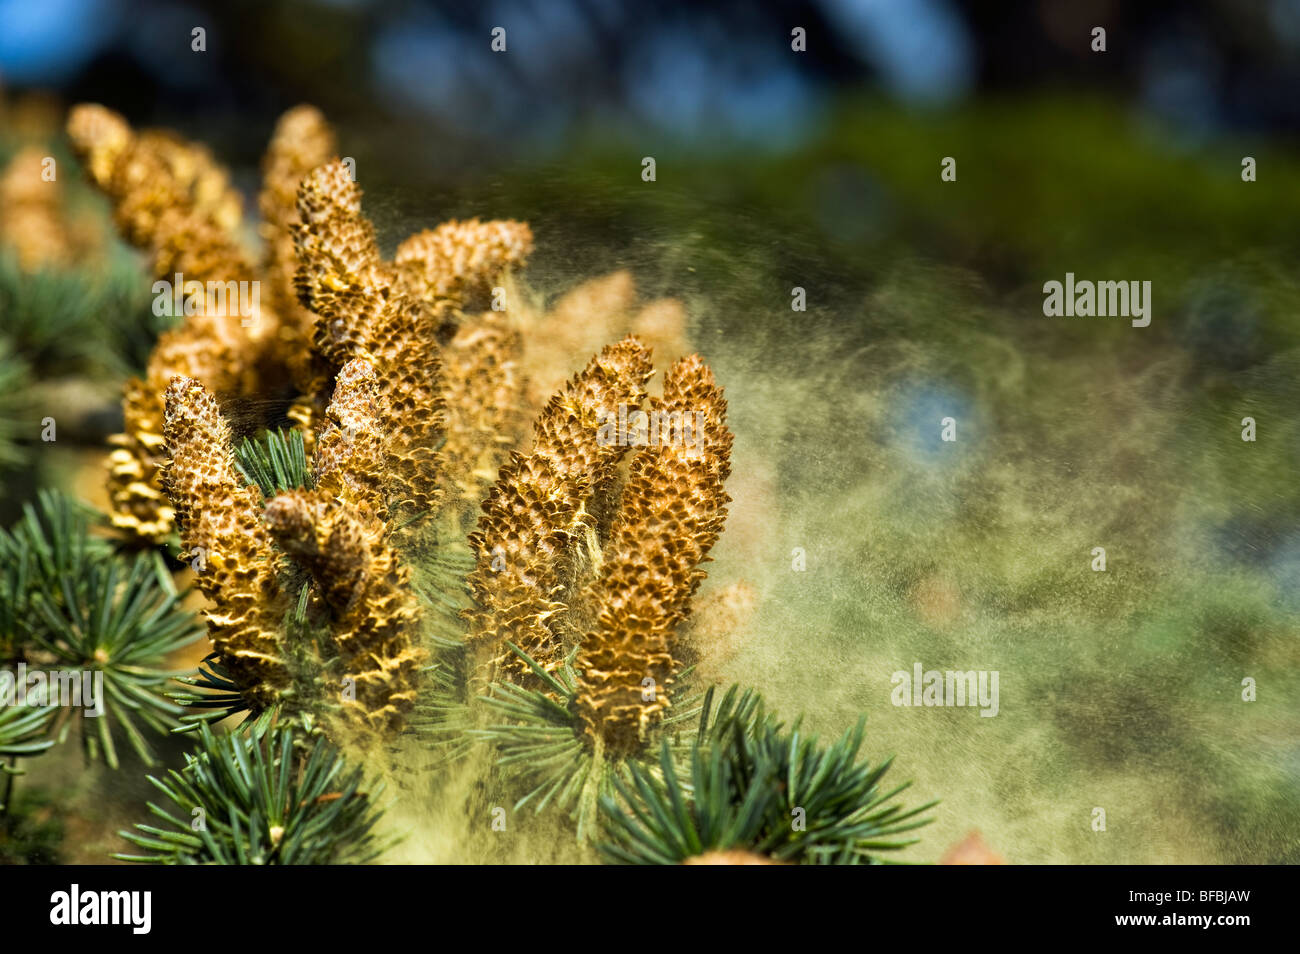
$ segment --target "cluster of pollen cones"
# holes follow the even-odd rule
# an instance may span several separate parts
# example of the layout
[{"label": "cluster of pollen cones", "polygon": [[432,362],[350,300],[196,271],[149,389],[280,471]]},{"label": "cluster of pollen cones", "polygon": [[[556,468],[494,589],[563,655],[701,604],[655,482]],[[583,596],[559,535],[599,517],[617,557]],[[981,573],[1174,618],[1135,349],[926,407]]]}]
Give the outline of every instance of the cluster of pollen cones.
[{"label": "cluster of pollen cones", "polygon": [[[453,221],[408,237],[390,260],[381,256],[350,162],[335,158],[335,135],[319,111],[303,105],[281,117],[264,160],[259,253],[244,244],[241,198],[208,150],[165,132],[138,131],[106,107],[84,104],[71,111],[67,131],[90,179],[110,200],[120,235],[147,254],[155,280],[183,282],[186,316],[158,339],[143,378],[127,382],[124,398],[125,431],[115,438],[108,478],[115,526],[145,543],[179,539],[207,598],[210,639],[221,664],[255,708],[274,704],[293,682],[286,624],[305,584],[342,682],[341,711],[357,725],[384,734],[400,728],[413,707],[421,668],[420,610],[405,563],[479,520],[468,540],[477,560],[466,584],[474,599],[465,636],[480,673],[525,684],[542,682],[509,642],[549,672],[576,658],[576,710],[584,734],[613,753],[634,750],[665,711],[683,657],[679,637],[725,517],[731,441],[724,399],[709,367],[694,354],[672,364],[652,399],[652,349],[684,354],[685,311],[672,299],[638,305],[630,275],[619,273],[589,282],[542,310],[514,278],[533,248],[530,227],[518,221]],[[232,432],[251,433],[274,421],[227,420],[222,411],[249,405],[270,409],[300,429],[310,462],[310,485],[265,496],[237,469]],[[641,411],[694,425],[688,440],[605,441],[602,422]],[[244,286],[258,288],[251,311],[219,307]]]}]

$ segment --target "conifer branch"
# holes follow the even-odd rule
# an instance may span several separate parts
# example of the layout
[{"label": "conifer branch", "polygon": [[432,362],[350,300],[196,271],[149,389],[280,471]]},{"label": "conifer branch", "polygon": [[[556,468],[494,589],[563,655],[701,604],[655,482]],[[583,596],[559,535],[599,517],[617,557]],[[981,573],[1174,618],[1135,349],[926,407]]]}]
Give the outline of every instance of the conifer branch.
[{"label": "conifer branch", "polygon": [[159,824],[136,824],[135,830],[118,834],[147,853],[113,855],[123,861],[168,864],[206,864],[277,865],[363,863],[375,860],[388,846],[373,833],[382,811],[375,800],[383,789],[368,790],[360,767],[349,766],[338,749],[322,737],[310,738],[289,726],[278,729],[254,729],[218,736],[204,723],[200,726],[198,751],[186,757],[186,768],[149,781],[168,799],[164,804],[148,803]]}]

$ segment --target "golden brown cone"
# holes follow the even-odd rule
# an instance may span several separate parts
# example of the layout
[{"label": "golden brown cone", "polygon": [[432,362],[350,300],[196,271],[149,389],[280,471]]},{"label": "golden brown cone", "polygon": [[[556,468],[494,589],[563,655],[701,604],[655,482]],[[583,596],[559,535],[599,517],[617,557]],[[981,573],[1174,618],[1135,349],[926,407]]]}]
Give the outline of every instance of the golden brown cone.
[{"label": "golden brown cone", "polygon": [[442,451],[445,482],[452,488],[453,504],[459,508],[476,507],[496,480],[500,468],[521,436],[520,408],[524,383],[517,361],[523,345],[519,333],[510,327],[503,313],[488,311],[464,318],[456,334],[444,350],[444,392],[447,416],[447,436]]},{"label": "golden brown cone", "polygon": [[653,300],[642,307],[632,319],[630,329],[654,353],[664,357],[683,355],[689,351],[686,334],[686,310],[678,299],[664,298]]},{"label": "golden brown cone", "polygon": [[343,711],[363,727],[380,732],[396,731],[413,705],[419,669],[425,659],[415,643],[419,614],[409,583],[409,572],[382,541],[385,527],[377,518],[322,490],[278,494],[263,510],[254,489],[244,486],[233,463],[229,429],[214,400],[196,380],[177,376],[166,391],[166,441],[172,457],[164,472],[164,484],[179,517],[186,557],[199,556],[198,584],[214,605],[207,614],[212,644],[248,698],[268,704],[289,681],[277,640],[288,605],[278,577],[280,561],[271,536],[311,574],[331,612],[331,636],[341,659],[342,675],[353,680],[353,692],[343,693]]},{"label": "golden brown cone", "polygon": [[389,505],[393,520],[403,524],[411,517],[435,511],[440,499],[441,448],[445,424],[441,352],[434,334],[446,302],[436,309],[399,295],[389,301],[369,328],[365,348],[375,370],[377,385],[376,410],[385,459]]},{"label": "golden brown cone", "polygon": [[[68,134],[91,179],[112,201],[116,223],[127,240],[152,254],[154,277],[172,282],[179,272],[183,281],[253,282],[256,273],[232,234],[240,219],[240,197],[206,150],[165,133],[135,133],[121,116],[96,104],[75,106],[68,118]],[[254,388],[260,336],[276,324],[268,308],[247,323],[238,315],[192,315],[160,337],[147,365],[145,380],[128,380],[124,394],[125,432],[112,438],[109,483],[113,524],[147,540],[162,541],[172,530],[172,515],[158,483],[163,437],[163,394],[174,374],[197,379],[216,394],[250,393]]]},{"label": "golden brown cone", "polygon": [[261,518],[256,492],[245,486],[234,465],[229,429],[213,398],[196,379],[177,375],[165,391],[165,446],[171,457],[163,473],[163,483],[180,520],[183,556],[197,567],[197,584],[212,605],[206,612],[210,639],[224,666],[247,697],[265,706],[288,681],[277,638],[286,606],[277,573],[278,559]]},{"label": "golden brown cone", "polygon": [[373,367],[366,358],[356,358],[346,364],[336,378],[333,395],[327,411],[329,422],[322,431],[314,454],[313,467],[317,487],[382,520],[389,518],[380,423],[377,407],[378,383]]},{"label": "golden brown cone", "polygon": [[[670,704],[670,684],[680,664],[675,656],[678,628],[689,613],[689,602],[705,573],[700,568],[723,528],[728,498],[723,488],[728,472],[732,436],[725,423],[726,404],[709,368],[695,354],[676,363],[665,378],[663,400],[652,402],[655,425],[676,421],[678,429],[645,434],[650,443],[633,458],[597,580],[591,584],[584,602],[600,609],[596,628],[583,639],[577,661],[579,688],[576,703],[587,736],[602,739],[607,752],[626,755],[643,745],[647,732]],[[685,421],[694,429],[688,433],[680,428]]]},{"label": "golden brown cone", "polygon": [[949,848],[940,861],[940,865],[1006,865],[1005,860],[989,848],[978,830],[972,830],[962,841]]},{"label": "golden brown cone", "polygon": [[550,403],[535,423],[532,448],[528,455],[512,454],[482,508],[478,530],[468,538],[478,560],[468,582],[479,608],[466,614],[471,623],[470,641],[484,653],[499,659],[506,670],[527,682],[532,672],[503,645],[509,639],[551,671],[563,662],[563,640],[556,634],[557,616],[563,613],[562,592],[572,580],[574,552],[588,523],[586,501],[612,480],[614,469],[626,449],[616,443],[601,447],[598,432],[603,415],[617,415],[619,406],[640,407],[652,369],[649,353],[632,337],[603,349]]},{"label": "golden brown cone", "polygon": [[574,361],[597,350],[603,343],[620,338],[627,333],[627,317],[634,305],[636,294],[635,283],[629,271],[621,270],[582,283],[562,296],[546,314],[539,314],[525,304],[521,294],[513,295],[509,306],[512,313],[518,315],[527,342],[521,363],[527,382],[528,407],[540,410],[576,369]]},{"label": "golden brown cone", "polygon": [[280,494],[266,504],[265,520],[282,547],[310,572],[331,612],[330,634],[339,653],[343,683],[342,711],[358,725],[381,734],[390,734],[401,728],[415,701],[419,672],[426,656],[417,646],[418,607],[409,585],[409,570],[400,563],[395,552],[383,542],[384,524],[324,492],[296,490]]},{"label": "golden brown cone", "polygon": [[72,109],[68,118],[67,133],[92,182],[106,192],[109,188],[121,156],[133,145],[134,133],[124,118],[115,112],[97,104],[82,104]]},{"label": "golden brown cone", "polygon": [[14,156],[0,178],[0,245],[12,248],[17,256],[19,267],[25,271],[70,265],[78,253],[77,244],[66,223],[62,205],[61,185],[57,180],[47,181],[45,175],[45,152],[35,147],[25,147]]},{"label": "golden brown cone", "polygon": [[[259,231],[265,243],[264,271],[269,281],[266,293],[280,321],[273,344],[281,364],[288,368],[297,389],[305,395],[315,395],[327,377],[327,369],[315,360],[311,344],[315,316],[299,302],[294,280],[298,265],[292,228],[298,224],[297,192],[303,178],[334,155],[336,147],[334,132],[318,109],[301,104],[283,114],[278,121],[263,161],[263,187],[258,200],[262,221]],[[311,419],[304,423],[304,436],[309,451],[314,437]]]},{"label": "golden brown cone", "polygon": [[297,198],[298,221],[290,225],[298,263],[294,282],[302,305],[317,315],[313,340],[318,351],[337,368],[362,353],[370,322],[383,306],[390,280],[379,254],[373,227],[361,212],[361,192],[341,160],[336,159],[313,170],[300,183]]},{"label": "golden brown cone", "polygon": [[274,274],[277,284],[276,293],[293,293],[292,283],[297,264],[291,227],[299,222],[297,203],[298,190],[303,178],[319,166],[328,162],[335,150],[335,136],[323,115],[314,107],[303,105],[291,109],[279,118],[263,161],[263,187],[259,197],[259,209],[262,218],[261,235],[267,243],[266,252],[268,271]]},{"label": "golden brown cone", "polygon": [[172,530],[172,519],[158,492],[158,472],[161,465],[163,411],[162,396],[171,377],[177,374],[198,379],[219,394],[249,393],[256,388],[253,368],[247,361],[247,341],[239,334],[240,318],[197,315],[186,318],[183,324],[161,334],[150,357],[144,381],[132,377],[123,388],[124,433],[109,439],[116,449],[110,457],[109,488],[114,507],[113,524],[146,539],[161,540]]},{"label": "golden brown cone", "polygon": [[692,612],[682,633],[683,654],[685,662],[694,666],[694,674],[702,684],[726,683],[725,668],[738,653],[758,605],[758,591],[753,584],[742,580],[703,594],[693,603]]},{"label": "golden brown cone", "polygon": [[[241,199],[207,149],[165,132],[147,131],[137,134],[120,115],[97,104],[82,104],[71,109],[66,130],[91,179],[113,202],[115,221],[129,243],[155,254],[155,276],[164,277],[170,271],[176,248],[166,249],[173,233],[202,227],[215,233],[208,241],[214,245],[224,241],[227,256],[243,261],[243,254],[233,236],[241,219]],[[203,281],[220,276],[187,271],[186,278]]]},{"label": "golden brown cone", "polygon": [[783,865],[788,863],[775,860],[767,856],[739,849],[728,849],[711,851],[690,857],[681,862],[684,865]]},{"label": "golden brown cone", "polygon": [[394,262],[396,272],[407,285],[407,293],[425,300],[445,298],[453,299],[467,311],[491,308],[491,291],[506,268],[522,266],[533,249],[533,235],[527,223],[511,220],[471,221],[448,221],[431,230],[424,230],[409,237],[397,249]]},{"label": "golden brown cone", "polygon": [[434,511],[440,498],[440,448],[445,423],[441,354],[437,342],[438,331],[453,306],[446,300],[427,302],[408,297],[393,281],[390,267],[381,261],[371,225],[361,212],[361,192],[340,160],[335,160],[312,171],[300,184],[297,203],[300,222],[292,227],[299,260],[296,285],[303,304],[318,314],[314,337],[317,349],[337,370],[358,358],[369,363],[374,375],[373,416],[382,449],[385,474],[383,491],[391,525],[405,525],[410,519]]}]

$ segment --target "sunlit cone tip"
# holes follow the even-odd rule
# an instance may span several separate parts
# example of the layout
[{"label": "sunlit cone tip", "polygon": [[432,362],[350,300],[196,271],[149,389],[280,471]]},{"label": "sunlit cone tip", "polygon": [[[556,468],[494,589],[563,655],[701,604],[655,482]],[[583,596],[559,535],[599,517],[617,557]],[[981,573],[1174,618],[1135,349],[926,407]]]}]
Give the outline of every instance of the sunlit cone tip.
[{"label": "sunlit cone tip", "polygon": [[333,131],[323,113],[317,108],[309,104],[300,104],[285,112],[278,121],[272,139],[272,148],[279,147],[304,151],[315,151],[321,145],[334,142]]},{"label": "sunlit cone tip", "polygon": [[130,126],[121,115],[99,104],[79,104],[70,110],[66,128],[75,152],[86,164],[89,175],[96,184],[104,186],[111,176],[116,159],[128,146],[133,136]]},{"label": "sunlit cone tip", "polygon": [[362,191],[352,179],[347,167],[341,159],[336,158],[314,169],[303,178],[298,192],[298,208],[304,224],[313,224],[339,211],[351,216],[360,216]]}]

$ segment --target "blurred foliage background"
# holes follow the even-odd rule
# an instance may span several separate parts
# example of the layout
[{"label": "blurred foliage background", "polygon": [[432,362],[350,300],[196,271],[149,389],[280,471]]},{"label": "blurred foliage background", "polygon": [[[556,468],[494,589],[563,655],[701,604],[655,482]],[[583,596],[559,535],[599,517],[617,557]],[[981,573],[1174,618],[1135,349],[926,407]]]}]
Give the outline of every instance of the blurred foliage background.
[{"label": "blurred foliage background", "polygon": [[[1,166],[30,141],[74,169],[58,131],[65,105],[99,100],[138,125],[170,127],[210,147],[252,197],[260,155],[276,116],[302,100],[320,106],[338,129],[389,247],[413,227],[473,215],[529,219],[539,239],[528,279],[549,293],[612,268],[631,267],[644,294],[681,296],[691,308],[694,338],[727,387],[737,439],[736,527],[715,552],[714,582],[754,579],[764,599],[728,675],[757,685],[786,715],[809,709],[812,727],[838,733],[867,711],[869,752],[894,751],[922,797],[945,799],[914,858],[927,860],[975,826],[1011,861],[1294,862],[1300,860],[1298,652],[1300,593],[1300,405],[1296,211],[1300,206],[1300,2],[969,2],[914,0],[620,4],[603,0],[466,4],[365,0],[185,2],[107,0],[0,0]],[[143,271],[110,234],[100,202],[63,172],[70,210],[103,235],[102,253],[66,275],[25,277],[10,257],[0,263],[0,515],[10,524],[38,487],[55,482],[97,501],[103,438],[116,429],[115,395],[158,331]],[[936,669],[1000,669],[1002,714],[892,708],[888,675],[917,661]],[[1143,330],[1116,319],[1044,319],[1041,284],[1071,271],[1079,278],[1151,280],[1154,320]],[[50,407],[76,409],[55,446],[41,443],[37,423]],[[90,802],[101,781],[52,773]],[[937,444],[939,417],[959,419],[958,445]],[[1089,571],[1092,546],[1108,547],[1108,573]],[[791,287],[807,289],[809,311],[790,311]],[[1258,442],[1241,441],[1241,418],[1258,419]],[[1108,832],[1091,831],[1092,808],[1107,808]],[[940,182],[940,160],[956,158],[957,181]],[[791,548],[807,549],[808,571],[791,571]],[[1258,681],[1258,702],[1240,701],[1245,676]],[[641,181],[642,157],[656,157],[657,181]],[[1258,181],[1242,182],[1242,157],[1258,161]],[[506,28],[507,52],[490,51],[494,26]],[[791,51],[792,28],[807,30],[807,53]],[[1093,26],[1107,29],[1107,51],[1091,50]],[[206,53],[190,49],[193,28],[206,30]]]}]

